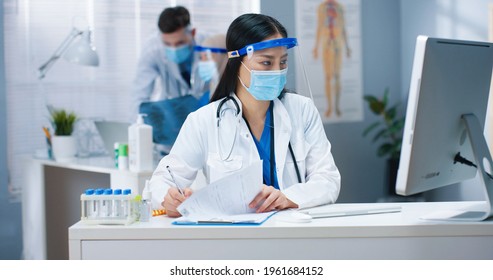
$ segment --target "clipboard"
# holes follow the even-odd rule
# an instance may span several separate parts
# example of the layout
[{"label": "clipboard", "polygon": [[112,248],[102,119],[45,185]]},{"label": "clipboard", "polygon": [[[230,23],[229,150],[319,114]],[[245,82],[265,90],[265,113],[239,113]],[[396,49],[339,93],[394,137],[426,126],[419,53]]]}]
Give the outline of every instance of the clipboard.
[{"label": "clipboard", "polygon": [[181,217],[176,219],[171,223],[174,225],[191,225],[195,226],[199,225],[214,226],[257,226],[263,224],[267,220],[279,211],[270,211],[272,212],[261,213],[247,214],[226,216],[218,218],[202,219],[196,220],[185,217]]}]

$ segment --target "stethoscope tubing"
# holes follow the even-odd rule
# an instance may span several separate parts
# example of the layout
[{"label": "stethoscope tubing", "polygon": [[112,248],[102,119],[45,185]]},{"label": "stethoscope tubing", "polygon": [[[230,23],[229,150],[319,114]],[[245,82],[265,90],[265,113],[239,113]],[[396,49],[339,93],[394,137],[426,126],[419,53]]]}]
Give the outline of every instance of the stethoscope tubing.
[{"label": "stethoscope tubing", "polygon": [[[220,101],[216,113],[217,123],[218,139],[218,150],[220,158],[223,161],[229,161],[230,158],[236,141],[238,128],[236,128],[234,138],[235,138],[233,142],[232,146],[226,158],[222,158],[222,152],[221,145],[219,142],[220,141],[219,132],[221,117],[221,110],[224,105],[227,101],[232,100],[236,108],[236,112],[235,116],[238,116],[241,112],[240,107],[237,101],[230,95]],[[297,176],[298,182],[302,183],[301,175],[290,141],[289,141],[288,145],[290,153],[292,157]],[[274,136],[273,134],[272,137]]]}]

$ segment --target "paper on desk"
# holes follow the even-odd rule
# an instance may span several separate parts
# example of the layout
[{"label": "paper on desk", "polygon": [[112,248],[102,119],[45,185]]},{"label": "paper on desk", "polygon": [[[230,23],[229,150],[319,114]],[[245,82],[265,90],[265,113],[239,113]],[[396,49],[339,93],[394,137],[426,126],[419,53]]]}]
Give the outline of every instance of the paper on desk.
[{"label": "paper on desk", "polygon": [[258,213],[252,213],[236,215],[230,215],[220,216],[213,218],[207,218],[197,219],[189,217],[181,217],[176,219],[172,224],[181,225],[193,225],[202,224],[206,225],[217,224],[261,224],[271,216],[275,214],[275,213],[279,211],[270,211],[272,212]]},{"label": "paper on desk", "polygon": [[[199,190],[193,194],[180,205],[177,209],[183,216],[186,220],[197,221],[201,220],[208,221],[223,219],[224,220],[234,220],[230,215],[241,215],[255,212],[255,209],[248,208],[248,205],[262,189],[262,161],[258,161],[245,168],[231,175],[220,179]],[[254,216],[241,217],[247,220],[256,220],[255,216],[260,217],[260,214],[250,214]]]}]

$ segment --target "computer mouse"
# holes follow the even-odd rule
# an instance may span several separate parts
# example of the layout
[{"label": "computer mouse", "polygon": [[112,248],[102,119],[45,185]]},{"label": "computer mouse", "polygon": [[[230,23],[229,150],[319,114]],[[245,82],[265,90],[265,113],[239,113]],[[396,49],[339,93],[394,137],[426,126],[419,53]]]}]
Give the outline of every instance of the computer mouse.
[{"label": "computer mouse", "polygon": [[307,214],[295,211],[294,210],[292,214],[291,212],[291,216],[295,221],[300,222],[310,222],[312,220],[312,216],[311,216]]},{"label": "computer mouse", "polygon": [[312,217],[310,215],[296,211],[288,211],[291,213],[281,213],[284,215],[281,215],[277,216],[277,220],[280,221],[284,222],[301,223],[307,223],[312,221]]}]

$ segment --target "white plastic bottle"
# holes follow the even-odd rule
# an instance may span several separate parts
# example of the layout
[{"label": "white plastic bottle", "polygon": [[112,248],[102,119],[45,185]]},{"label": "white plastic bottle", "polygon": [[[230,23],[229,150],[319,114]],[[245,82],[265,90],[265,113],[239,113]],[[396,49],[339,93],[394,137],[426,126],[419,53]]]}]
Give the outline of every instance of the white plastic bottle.
[{"label": "white plastic bottle", "polygon": [[121,170],[128,170],[129,168],[128,148],[128,145],[124,143],[120,143],[119,146],[118,165],[118,169]]},{"label": "white plastic bottle", "polygon": [[149,180],[146,180],[145,185],[145,187],[142,194],[142,201],[140,207],[140,221],[143,222],[149,222],[150,218],[152,214],[151,193],[149,189]]},{"label": "white plastic bottle", "polygon": [[129,163],[130,171],[134,172],[151,171],[153,170],[153,151],[152,132],[152,128],[150,125],[144,124],[144,114],[139,114],[136,123],[129,126],[128,132],[129,142]]},{"label": "white plastic bottle", "polygon": [[118,168],[118,164],[119,150],[119,144],[120,143],[116,142],[114,144],[114,155],[115,167]]}]

